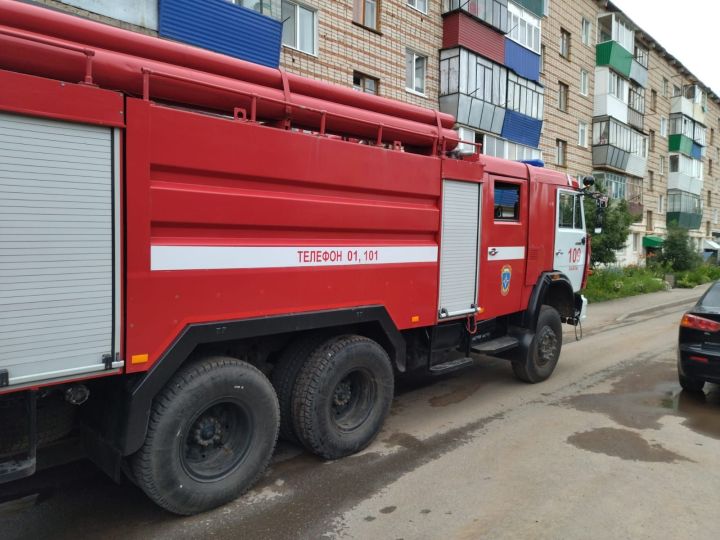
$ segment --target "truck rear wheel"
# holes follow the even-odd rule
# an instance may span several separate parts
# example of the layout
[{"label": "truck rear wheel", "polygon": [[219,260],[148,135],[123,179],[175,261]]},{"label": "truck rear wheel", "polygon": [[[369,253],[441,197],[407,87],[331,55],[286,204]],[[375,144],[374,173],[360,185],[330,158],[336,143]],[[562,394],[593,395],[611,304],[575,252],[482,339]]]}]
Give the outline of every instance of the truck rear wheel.
[{"label": "truck rear wheel", "polygon": [[290,343],[281,354],[271,374],[271,381],[277,394],[280,410],[280,428],[279,437],[294,444],[299,442],[296,436],[292,420],[292,395],[298,375],[311,353],[321,345],[326,338],[320,335],[311,335],[302,337]]},{"label": "truck rear wheel", "polygon": [[379,344],[363,336],[349,335],[333,338],[314,351],[305,364],[299,375],[293,395],[293,422],[298,438],[308,450],[326,459],[337,459],[357,452],[368,446],[378,433],[389,411],[393,396],[394,386],[393,370],[388,355]]},{"label": "truck rear wheel", "polygon": [[145,444],[131,459],[136,482],[155,503],[176,514],[190,515],[217,507],[238,497],[250,487],[264,471],[273,453],[279,428],[279,413],[277,399],[271,384],[260,371],[243,361],[226,357],[211,357],[185,367],[175,375],[153,402]]},{"label": "truck rear wheel", "polygon": [[542,305],[536,329],[529,349],[525,355],[512,363],[514,373],[517,378],[527,383],[536,383],[546,380],[553,373],[559,358],[562,346],[562,328],[560,316],[556,309],[547,305]]}]

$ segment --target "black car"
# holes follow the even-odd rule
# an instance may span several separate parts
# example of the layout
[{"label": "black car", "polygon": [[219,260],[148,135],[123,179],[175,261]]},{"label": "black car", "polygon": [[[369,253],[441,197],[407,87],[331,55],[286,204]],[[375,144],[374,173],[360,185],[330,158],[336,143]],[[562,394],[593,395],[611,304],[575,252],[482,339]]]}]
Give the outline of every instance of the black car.
[{"label": "black car", "polygon": [[680,323],[678,354],[678,371],[679,381],[683,389],[690,392],[701,392],[706,382],[720,383],[720,282],[716,282],[709,288],[692,309],[684,314]]}]

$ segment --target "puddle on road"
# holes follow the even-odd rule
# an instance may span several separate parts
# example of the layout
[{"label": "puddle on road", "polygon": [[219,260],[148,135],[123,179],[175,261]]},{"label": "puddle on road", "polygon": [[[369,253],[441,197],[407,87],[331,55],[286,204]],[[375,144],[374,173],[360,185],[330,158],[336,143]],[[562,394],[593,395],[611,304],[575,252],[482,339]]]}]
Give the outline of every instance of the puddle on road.
[{"label": "puddle on road", "polygon": [[588,431],[573,434],[566,440],[571,444],[582,449],[611,456],[633,461],[658,462],[671,463],[690,460],[657,444],[650,444],[639,434],[629,430],[612,428],[599,428]]},{"label": "puddle on road", "polygon": [[473,395],[483,386],[488,382],[485,380],[477,380],[458,378],[458,381],[452,381],[453,387],[447,393],[430,398],[429,403],[432,407],[444,407],[462,402]]},{"label": "puddle on road", "polygon": [[651,360],[640,366],[636,363],[625,368],[617,374],[621,377],[612,385],[610,392],[595,394],[582,394],[565,399],[560,404],[582,411],[604,414],[620,425],[635,429],[661,429],[660,419],[669,414],[684,417],[683,425],[700,434],[720,439],[720,386],[707,384],[704,395],[695,396],[681,390],[677,381],[677,373],[674,359]]}]

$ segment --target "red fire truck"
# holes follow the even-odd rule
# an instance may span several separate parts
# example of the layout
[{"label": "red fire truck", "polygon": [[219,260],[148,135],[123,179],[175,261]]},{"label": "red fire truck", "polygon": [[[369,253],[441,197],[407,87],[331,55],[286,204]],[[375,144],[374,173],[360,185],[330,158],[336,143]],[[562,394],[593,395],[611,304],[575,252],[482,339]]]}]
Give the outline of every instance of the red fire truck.
[{"label": "red fire truck", "polygon": [[580,292],[589,266],[581,187],[566,175],[525,164],[460,152],[451,116],[299,77],[184,45],[137,34],[14,1],[0,0],[0,457],[0,479],[6,482],[34,474],[37,449],[72,433],[82,437],[87,455],[114,479],[129,477],[156,503],[175,513],[189,514],[215,507],[244,493],[266,469],[279,434],[324,458],[337,459],[365,448],[377,434],[390,408],[395,380],[402,376],[442,374],[468,366],[485,354],[506,357],[519,380],[535,383],[550,377],[561,353],[561,323],[578,324],[586,304]]}]

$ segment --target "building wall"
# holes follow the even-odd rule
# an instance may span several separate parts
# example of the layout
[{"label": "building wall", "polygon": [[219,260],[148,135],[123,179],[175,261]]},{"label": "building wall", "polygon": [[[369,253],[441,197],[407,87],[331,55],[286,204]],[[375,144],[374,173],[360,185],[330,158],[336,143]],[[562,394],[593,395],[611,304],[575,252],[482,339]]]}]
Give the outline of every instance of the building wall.
[{"label": "building wall", "polygon": [[[379,23],[377,32],[353,23],[353,0],[307,0],[302,4],[318,10],[318,55],[314,56],[283,46],[280,63],[288,72],[352,87],[354,70],[380,80],[379,93],[383,96],[431,108],[438,109],[439,63],[438,51],[442,44],[442,30],[441,1],[428,1],[428,15],[408,6],[405,0],[381,1],[378,15]],[[405,67],[406,47],[428,57],[426,88],[425,97],[406,91],[406,71]]]},{"label": "building wall", "polygon": [[[545,119],[541,144],[546,167],[566,172],[572,175],[590,175],[593,169],[591,147],[592,132],[593,98],[595,90],[595,20],[600,10],[594,0],[559,1],[550,1],[549,16],[543,19],[542,25],[544,53],[541,66],[541,82],[545,87]],[[580,36],[581,20],[583,16],[593,22],[593,30],[589,45],[583,45]],[[555,142],[559,139],[567,142],[567,167],[555,165],[557,153]],[[567,113],[558,109],[558,90],[560,82],[569,85],[568,108]],[[570,60],[563,58],[560,54],[561,28],[571,33]],[[587,147],[578,145],[578,124],[580,120],[588,124]],[[588,73],[589,80],[587,97],[580,94],[580,71],[584,68]]]}]

